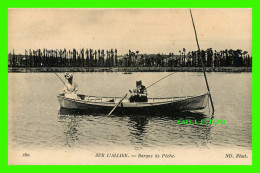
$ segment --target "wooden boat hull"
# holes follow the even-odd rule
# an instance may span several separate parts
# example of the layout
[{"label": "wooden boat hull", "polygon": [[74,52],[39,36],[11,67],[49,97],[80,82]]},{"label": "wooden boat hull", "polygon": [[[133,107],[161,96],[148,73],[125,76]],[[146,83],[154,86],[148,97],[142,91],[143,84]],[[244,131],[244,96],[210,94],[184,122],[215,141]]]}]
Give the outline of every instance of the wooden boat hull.
[{"label": "wooden boat hull", "polygon": [[[187,111],[202,110],[207,106],[209,94],[207,93],[202,95],[196,96],[179,97],[159,98],[149,98],[147,102],[138,102],[130,103],[128,99],[124,99],[121,104],[118,105],[116,112],[122,112],[145,113],[149,113],[147,114],[158,112],[176,112]],[[84,110],[90,112],[110,112],[113,108],[119,101],[122,98],[118,97],[104,97],[100,98],[93,96],[77,95],[82,99],[73,99],[64,97],[64,93],[57,96],[61,108],[79,110]]]}]

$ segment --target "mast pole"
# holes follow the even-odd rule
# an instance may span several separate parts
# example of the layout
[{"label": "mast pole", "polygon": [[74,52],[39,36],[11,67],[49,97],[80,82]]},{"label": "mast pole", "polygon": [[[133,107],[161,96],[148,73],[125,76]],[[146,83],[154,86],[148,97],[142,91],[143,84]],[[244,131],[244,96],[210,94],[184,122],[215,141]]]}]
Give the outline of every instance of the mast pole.
[{"label": "mast pole", "polygon": [[211,96],[210,89],[208,84],[207,77],[205,71],[204,63],[202,57],[200,57],[200,51],[200,47],[198,41],[196,30],[192,14],[191,10],[190,8],[190,13],[192,21],[195,34],[196,41],[198,49],[199,56],[201,60],[201,62],[203,70],[205,81],[207,88],[209,96],[211,102],[212,110],[212,114],[213,116],[215,111],[213,101]]}]

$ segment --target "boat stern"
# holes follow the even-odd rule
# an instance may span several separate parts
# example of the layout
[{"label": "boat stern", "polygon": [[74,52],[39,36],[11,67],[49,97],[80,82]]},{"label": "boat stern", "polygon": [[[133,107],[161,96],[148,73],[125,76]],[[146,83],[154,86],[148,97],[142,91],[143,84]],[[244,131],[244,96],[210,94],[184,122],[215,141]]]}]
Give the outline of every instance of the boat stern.
[{"label": "boat stern", "polygon": [[64,94],[60,94],[57,96],[58,100],[59,103],[61,108],[62,108],[77,109],[78,107],[77,103],[74,101],[72,100],[74,99],[65,98]]}]

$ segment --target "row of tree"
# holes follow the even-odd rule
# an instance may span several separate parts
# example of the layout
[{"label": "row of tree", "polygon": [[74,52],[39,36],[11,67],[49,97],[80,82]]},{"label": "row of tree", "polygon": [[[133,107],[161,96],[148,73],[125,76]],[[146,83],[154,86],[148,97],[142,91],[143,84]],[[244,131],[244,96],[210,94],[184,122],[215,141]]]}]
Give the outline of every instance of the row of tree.
[{"label": "row of tree", "polygon": [[184,47],[183,50],[178,52],[181,53],[176,55],[173,53],[169,53],[168,55],[162,54],[143,54],[139,55],[139,51],[133,52],[129,50],[129,54],[127,54],[122,58],[120,58],[118,62],[118,66],[135,67],[135,66],[140,67],[197,67],[201,67],[201,57],[203,60],[205,67],[252,67],[252,56],[249,55],[247,51],[243,51],[239,49],[235,50],[229,49],[218,51],[214,51],[210,48],[206,50],[196,51],[191,51],[186,54],[186,50]]},{"label": "row of tree", "polygon": [[9,53],[9,61],[8,65],[14,67],[93,67],[116,66],[118,61],[117,58],[117,49],[113,50],[113,49],[106,51],[106,55],[104,50],[100,50],[86,49],[86,52],[83,48],[78,51],[75,49],[71,50],[53,50],[43,49],[41,52],[41,49],[33,50],[29,49],[29,51],[25,50],[25,55],[16,55],[14,51]]},{"label": "row of tree", "polygon": [[249,55],[247,51],[243,51],[239,49],[235,50],[229,49],[218,51],[214,51],[210,48],[206,50],[196,51],[191,51],[187,53],[184,47],[183,50],[178,52],[180,54],[169,53],[168,55],[164,54],[139,54],[139,51],[132,52],[134,51],[129,50],[128,54],[121,56],[117,56],[117,49],[113,50],[113,49],[105,51],[100,49],[96,50],[90,49],[80,49],[78,52],[76,49],[70,50],[51,50],[43,49],[43,51],[39,50],[33,50],[29,49],[29,51],[25,50],[25,55],[16,55],[14,51],[9,53],[9,61],[8,65],[12,67],[201,67],[201,59],[202,57],[205,67],[252,67],[252,56]]}]

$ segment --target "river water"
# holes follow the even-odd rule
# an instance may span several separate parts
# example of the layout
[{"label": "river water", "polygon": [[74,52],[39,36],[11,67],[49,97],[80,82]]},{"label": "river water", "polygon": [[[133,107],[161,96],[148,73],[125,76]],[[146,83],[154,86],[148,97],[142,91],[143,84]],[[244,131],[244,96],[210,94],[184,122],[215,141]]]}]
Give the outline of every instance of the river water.
[{"label": "river water", "polygon": [[[155,147],[164,148],[170,147],[177,148],[232,148],[232,147],[252,150],[252,73],[220,73],[207,73],[209,83],[215,107],[215,114],[214,119],[225,120],[225,124],[189,125],[181,125],[177,123],[180,117],[188,119],[196,119],[196,114],[180,113],[166,116],[162,115],[155,116],[139,115],[127,115],[106,117],[105,114],[95,115],[87,115],[81,114],[69,115],[60,113],[60,107],[56,96],[61,92],[63,85],[54,73],[8,73],[9,81],[9,102],[8,106],[9,116],[9,146],[21,148],[40,149],[86,149],[88,150],[105,147],[115,149],[122,146],[133,150],[138,150],[147,149]],[[129,74],[100,72],[98,73],[74,73],[74,80],[79,86],[79,93],[98,96],[124,96],[129,89],[134,89],[136,80],[142,80],[143,84],[147,86],[170,73],[164,72],[155,73],[147,72]],[[188,72],[178,72],[148,89],[148,97],[160,97],[198,95],[207,92],[203,75],[202,73]],[[203,118],[211,118],[208,107],[203,113]],[[65,73],[58,73],[62,78]]]}]

